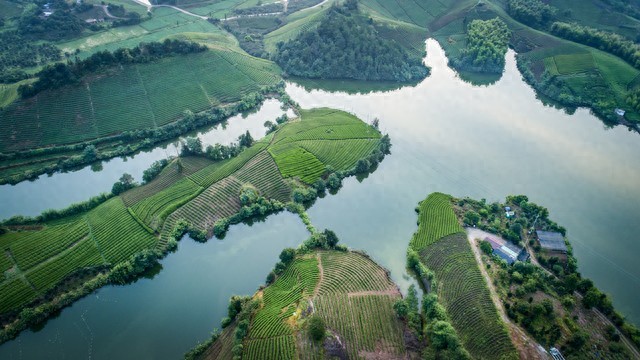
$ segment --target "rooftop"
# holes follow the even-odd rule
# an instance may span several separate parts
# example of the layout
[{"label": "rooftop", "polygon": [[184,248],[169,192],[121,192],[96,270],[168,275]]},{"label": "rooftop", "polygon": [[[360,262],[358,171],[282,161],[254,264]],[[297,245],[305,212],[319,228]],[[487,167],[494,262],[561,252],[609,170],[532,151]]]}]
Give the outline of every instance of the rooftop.
[{"label": "rooftop", "polygon": [[564,241],[564,237],[560,233],[556,232],[542,231],[538,230],[536,233],[542,248],[549,250],[561,251],[566,252],[567,248]]}]

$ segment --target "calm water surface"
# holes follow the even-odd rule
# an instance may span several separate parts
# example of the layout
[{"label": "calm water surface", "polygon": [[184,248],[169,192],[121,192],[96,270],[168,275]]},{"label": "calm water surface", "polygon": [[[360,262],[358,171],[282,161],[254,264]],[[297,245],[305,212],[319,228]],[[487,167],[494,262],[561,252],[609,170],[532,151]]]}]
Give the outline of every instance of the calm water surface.
[{"label": "calm water surface", "polygon": [[[308,211],[316,227],[334,229],[343,243],[364,250],[389,270],[404,290],[410,282],[404,271],[404,256],[409,239],[416,228],[415,205],[430,192],[438,191],[496,201],[510,194],[525,193],[534,201],[549,208],[552,217],[567,228],[583,274],[593,279],[600,288],[613,295],[615,306],[636,322],[640,322],[640,269],[633,264],[640,249],[638,215],[640,211],[640,137],[622,128],[605,129],[600,121],[582,109],[570,115],[543,105],[519,76],[512,51],[508,54],[505,75],[496,83],[486,87],[475,87],[459,79],[446,65],[446,58],[435,41],[427,41],[428,61],[433,74],[417,86],[367,94],[353,94],[333,90],[346,88],[344,83],[332,83],[334,89],[312,90],[293,83],[288,83],[287,92],[305,108],[324,106],[348,110],[369,121],[378,116],[381,129],[390,134],[393,145],[392,152],[374,173],[363,179],[348,178],[338,194],[321,199]],[[107,287],[67,308],[38,332],[25,332],[19,338],[0,347],[0,359],[70,358],[178,358],[219,324],[228,297],[236,293],[251,294],[262,281],[283,247],[294,246],[307,237],[304,227],[294,215],[284,213],[252,226],[233,226],[224,241],[212,240],[203,245],[184,238],[177,253],[169,255],[162,263],[163,268],[154,279],[144,279],[125,287]]]}]

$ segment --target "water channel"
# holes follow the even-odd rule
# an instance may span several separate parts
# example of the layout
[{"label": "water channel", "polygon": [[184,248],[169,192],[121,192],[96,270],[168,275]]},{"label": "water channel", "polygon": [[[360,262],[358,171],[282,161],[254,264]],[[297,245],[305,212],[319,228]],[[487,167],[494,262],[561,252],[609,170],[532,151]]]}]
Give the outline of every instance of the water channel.
[{"label": "water channel", "polygon": [[[542,104],[516,70],[514,52],[508,52],[506,69],[501,79],[490,86],[474,86],[461,80],[447,65],[446,57],[437,42],[428,40],[426,62],[433,68],[431,76],[416,86],[366,93],[347,92],[342,90],[357,88],[353,83],[287,83],[287,93],[304,108],[327,106],[351,111],[367,122],[379,117],[381,130],[390,134],[393,146],[392,151],[375,172],[363,179],[348,178],[338,194],[319,199],[308,212],[316,228],[332,228],[345,244],[365,251],[390,270],[393,278],[405,290],[410,282],[404,271],[404,256],[409,239],[416,228],[415,205],[428,194],[435,191],[496,201],[509,194],[526,193],[531,200],[548,208],[552,218],[567,228],[582,274],[593,279],[598,287],[612,295],[616,308],[636,323],[640,323],[640,268],[634,266],[639,249],[640,222],[636,219],[640,210],[640,137],[621,127],[608,129],[586,110],[580,109],[571,115]],[[308,235],[299,219],[289,213],[282,213],[255,224],[234,226],[223,241],[213,239],[203,245],[186,238],[181,241],[178,251],[162,261],[162,270],[152,279],[143,279],[129,286],[106,287],[66,308],[39,331],[26,331],[15,340],[0,346],[0,359],[147,358],[178,358],[196,343],[205,339],[223,316],[227,299],[234,294],[250,294],[261,284],[282,248],[300,243]],[[47,182],[36,183],[37,191],[48,193]],[[118,176],[125,170],[114,165],[113,175]],[[134,169],[138,177],[147,165]],[[107,188],[96,188],[93,195]],[[0,187],[0,196],[7,196]]]}]

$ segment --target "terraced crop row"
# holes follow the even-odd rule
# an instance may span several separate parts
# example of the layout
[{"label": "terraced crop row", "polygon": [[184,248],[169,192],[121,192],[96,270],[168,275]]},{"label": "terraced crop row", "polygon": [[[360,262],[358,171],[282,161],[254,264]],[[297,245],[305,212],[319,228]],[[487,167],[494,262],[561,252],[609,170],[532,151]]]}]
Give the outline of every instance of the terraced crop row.
[{"label": "terraced crop row", "polygon": [[281,173],[284,178],[291,177],[298,177],[302,181],[308,184],[315,182],[326,170],[326,166],[312,154],[301,147],[293,144],[287,144],[276,150],[269,150],[275,161]]},{"label": "terraced crop row", "polygon": [[316,156],[320,161],[327,165],[331,165],[335,170],[344,171],[352,169],[360,159],[366,158],[369,154],[375,150],[378,144],[378,140],[368,139],[355,139],[351,140],[307,140],[298,142],[299,145]]},{"label": "terraced crop row", "polygon": [[446,237],[430,245],[420,253],[426,266],[434,271],[439,284],[438,295],[449,315],[452,323],[466,348],[475,359],[493,359],[516,352],[507,331],[499,316],[491,299],[489,291],[476,262],[465,233],[457,233]]},{"label": "terraced crop row", "polygon": [[151,228],[158,229],[166,217],[180,206],[195,197],[201,190],[203,189],[188,178],[183,178],[168,188],[163,190],[152,196],[147,198],[131,207],[131,208],[143,221],[151,226]]},{"label": "terraced crop row", "polygon": [[0,283],[0,314],[18,308],[24,304],[29,302],[37,297],[37,293],[25,282],[21,279],[16,277]]},{"label": "terraced crop row", "polygon": [[400,357],[404,352],[404,346],[402,327],[393,308],[393,304],[398,298],[398,296],[383,295],[369,295],[365,296],[354,296],[349,299],[349,311],[354,326],[357,330],[353,339],[347,339],[348,343],[352,344],[351,353],[352,358],[357,358],[363,352],[392,354]]},{"label": "terraced crop row", "polygon": [[358,118],[350,114],[333,109],[321,108],[322,109],[305,110],[301,110],[300,115],[301,121],[290,123],[285,127],[279,130],[274,136],[273,144],[285,143],[290,142],[293,137],[320,127],[350,125],[362,123]]},{"label": "terraced crop row", "polygon": [[7,250],[0,250],[0,274],[2,274],[6,271],[10,269],[14,266],[13,262],[6,251]]},{"label": "terraced crop row", "polygon": [[[18,100],[0,112],[0,152],[12,151],[49,145],[73,143],[123,132],[129,130],[151,128],[169,123],[181,116],[184,110],[189,109],[195,112],[204,110],[213,105],[237,101],[248,93],[258,91],[261,87],[275,84],[280,79],[278,74],[270,71],[273,63],[237,53],[231,53],[221,50],[211,50],[202,53],[171,57],[147,64],[130,65],[85,79],[81,84],[43,92],[30,99]],[[228,57],[235,59],[237,63],[229,63]]]},{"label": "terraced crop row", "polygon": [[445,236],[464,231],[459,223],[455,214],[451,206],[451,200],[450,196],[439,193],[433,193],[420,203],[419,208],[419,226],[418,230],[412,239],[410,245],[414,250],[419,251],[427,246],[436,242]]},{"label": "terraced crop row", "polygon": [[325,295],[366,291],[381,291],[394,290],[395,286],[389,279],[385,271],[371,260],[359,254],[349,252],[345,253],[339,252],[321,252],[321,260],[324,271],[324,278],[320,285],[319,292],[320,295]]},{"label": "terraced crop row", "polygon": [[230,175],[239,169],[261,151],[267,147],[268,143],[267,141],[259,141],[249,148],[244,150],[243,152],[234,158],[212,164],[191,175],[190,178],[199,185],[206,188],[212,185],[216,182]]},{"label": "terraced crop row", "polygon": [[178,171],[175,163],[171,163],[153,180],[149,183],[135,188],[123,193],[121,197],[126,205],[130,207],[141,201],[150,197],[169,187],[185,176],[184,171]]},{"label": "terraced crop row", "polygon": [[241,206],[239,199],[239,192],[243,184],[232,176],[224,179],[211,186],[185,205],[175,212],[175,217],[186,219],[194,226],[204,231],[211,230],[218,219],[228,217],[234,214],[240,210]]},{"label": "terraced crop row", "polygon": [[253,339],[246,342],[246,346],[243,352],[243,359],[251,360],[274,359],[292,359],[296,358],[295,343],[293,335],[284,335],[286,336],[273,337],[265,339]]},{"label": "terraced crop row", "polygon": [[297,258],[275,282],[264,290],[263,297],[263,308],[257,313],[252,322],[249,334],[250,339],[261,339],[278,336],[291,335],[291,330],[289,326],[285,324],[285,320],[292,315],[295,310],[297,303],[305,296],[310,295],[313,291],[319,278],[319,272],[316,258]]},{"label": "terraced crop row", "polygon": [[104,262],[93,240],[88,237],[72,247],[38,266],[27,273],[27,279],[41,292],[48,290],[75,271],[82,268],[95,266],[103,264]]},{"label": "terraced crop row", "polygon": [[296,134],[287,139],[287,142],[294,142],[302,140],[333,140],[356,139],[376,139],[381,138],[379,134],[373,127],[361,122],[356,124],[345,124],[337,125],[319,126]]},{"label": "terraced crop row", "polygon": [[2,237],[3,250],[10,249],[13,256],[21,270],[24,271],[31,268],[75,243],[88,235],[88,227],[84,220],[80,218],[72,222],[60,225],[50,227],[37,231],[25,231],[9,233]]},{"label": "terraced crop row", "polygon": [[135,253],[147,248],[153,247],[157,239],[143,228],[131,215],[120,198],[113,198],[97,208],[89,212],[87,216],[87,220],[91,228],[91,233],[108,263],[115,264],[128,258]]},{"label": "terraced crop row", "polygon": [[279,170],[275,162],[268,152],[264,151],[253,158],[234,175],[238,179],[245,183],[249,183],[257,188],[264,197],[281,201],[286,202],[290,199],[291,193],[290,187],[285,183]]}]

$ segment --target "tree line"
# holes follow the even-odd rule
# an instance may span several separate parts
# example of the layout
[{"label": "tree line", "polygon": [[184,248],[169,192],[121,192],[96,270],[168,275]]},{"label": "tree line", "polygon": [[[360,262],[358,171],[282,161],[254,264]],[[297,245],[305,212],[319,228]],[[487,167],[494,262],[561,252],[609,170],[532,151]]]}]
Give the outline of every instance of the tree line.
[{"label": "tree line", "polygon": [[573,41],[599,49],[603,51],[608,52],[621,58],[636,68],[640,69],[640,45],[620,35],[613,33],[599,30],[585,26],[560,22],[554,22],[550,29],[551,33],[562,38]]},{"label": "tree line", "polygon": [[398,44],[378,36],[371,18],[367,18],[358,12],[356,1],[348,1],[342,5],[333,5],[315,29],[305,31],[296,38],[285,43],[281,42],[277,44],[277,50],[274,59],[287,74],[304,77],[329,79],[344,78],[361,80],[406,81],[420,80],[426,77],[430,71],[422,63],[421,59],[412,56]]},{"label": "tree line", "polygon": [[17,89],[22,98],[30,97],[44,90],[55,89],[67,85],[78,83],[82,77],[103,68],[118,65],[137,63],[147,63],[165,57],[206,51],[207,47],[188,41],[167,39],[162,42],[141,43],[132,49],[120,48],[112,52],[106,51],[98,52],[83,60],[77,58],[73,61],[48,65],[36,74],[38,80],[31,84],[22,85]]},{"label": "tree line", "polygon": [[508,5],[508,13],[515,19],[530,26],[536,27],[548,24],[555,16],[557,12],[556,8],[545,3],[539,0],[509,0]]}]

